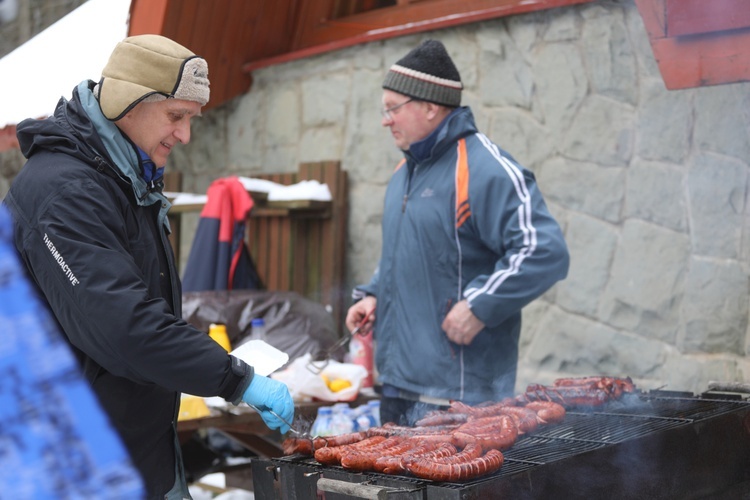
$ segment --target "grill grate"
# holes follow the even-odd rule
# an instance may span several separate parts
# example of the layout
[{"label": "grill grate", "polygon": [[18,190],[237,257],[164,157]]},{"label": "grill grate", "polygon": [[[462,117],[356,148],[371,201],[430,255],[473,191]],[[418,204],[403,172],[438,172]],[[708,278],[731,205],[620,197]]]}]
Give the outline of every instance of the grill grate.
[{"label": "grill grate", "polygon": [[[533,435],[531,436],[525,436],[518,440],[515,445],[504,453],[506,460],[515,460],[522,461],[529,464],[542,465],[554,461],[566,458],[576,454],[600,448],[605,444],[592,441],[574,440],[557,440]],[[501,471],[505,471],[505,462]]]},{"label": "grill grate", "polygon": [[[562,423],[540,427],[534,434],[521,436],[512,448],[504,452],[504,466],[495,474],[464,483],[439,483],[407,476],[395,476],[372,472],[356,473],[339,466],[322,466],[310,457],[295,456],[272,459],[283,470],[285,464],[298,472],[288,471],[295,476],[321,475],[353,483],[365,483],[403,489],[409,493],[404,498],[463,500],[496,496],[500,491],[513,498],[538,498],[576,492],[594,497],[605,495],[615,498],[634,498],[657,494],[665,499],[717,492],[732,485],[750,485],[750,401],[704,399],[666,392],[628,395],[621,400],[591,411],[569,411]],[[307,498],[303,484],[289,484],[291,498]],[[351,496],[331,495],[332,500]],[[721,456],[714,453],[718,446],[722,451]]]},{"label": "grill grate", "polygon": [[[646,396],[640,400],[642,405],[647,408],[641,408],[637,403],[631,406],[625,406],[624,410],[634,413],[649,413],[656,416],[687,419],[696,421],[721,415],[734,411],[740,408],[748,406],[748,402],[712,399],[700,399],[684,397],[666,398],[655,396]],[[611,411],[616,411],[618,407],[613,404]]]},{"label": "grill grate", "polygon": [[559,426],[551,426],[542,429],[534,435],[545,437],[573,441],[580,441],[609,444],[617,443],[643,436],[647,434],[683,425],[691,421],[686,420],[663,418],[655,418],[648,416],[626,415],[617,415],[597,413],[590,414],[568,413],[563,424]]}]

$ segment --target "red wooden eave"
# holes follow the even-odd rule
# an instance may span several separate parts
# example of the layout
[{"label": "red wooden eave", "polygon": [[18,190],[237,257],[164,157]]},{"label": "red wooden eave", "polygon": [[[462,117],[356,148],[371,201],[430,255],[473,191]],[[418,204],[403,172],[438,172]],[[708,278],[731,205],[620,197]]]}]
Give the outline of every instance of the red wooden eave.
[{"label": "red wooden eave", "polygon": [[666,87],[672,90],[739,82],[750,81],[750,9],[747,0],[639,0],[635,0],[648,34],[652,49]]},{"label": "red wooden eave", "polygon": [[742,29],[750,27],[750,4],[745,0],[666,0],[666,15],[667,35],[671,37],[707,33],[724,32],[736,29]]},{"label": "red wooden eave", "polygon": [[[589,2],[593,0],[434,0],[429,2],[419,2],[403,7],[396,7],[353,16],[344,20],[322,21],[311,29],[323,33],[313,37],[319,43],[272,57],[247,62],[242,69],[248,73],[261,68],[325,53],[360,44],[423,32],[478,22],[490,19]],[[336,33],[346,33],[337,37]]]}]

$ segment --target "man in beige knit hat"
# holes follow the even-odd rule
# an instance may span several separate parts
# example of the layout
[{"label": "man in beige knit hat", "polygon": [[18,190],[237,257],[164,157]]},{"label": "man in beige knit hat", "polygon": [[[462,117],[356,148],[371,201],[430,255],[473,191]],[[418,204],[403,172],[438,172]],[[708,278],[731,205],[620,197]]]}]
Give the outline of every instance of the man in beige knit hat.
[{"label": "man in beige knit hat", "polygon": [[98,81],[84,80],[74,89],[71,100],[61,99],[52,117],[45,120],[26,119],[16,127],[20,146],[28,161],[14,181],[4,201],[14,219],[15,244],[39,292],[77,356],[83,370],[143,478],[148,499],[189,499],[175,426],[181,393],[205,396],[219,396],[236,405],[243,401],[258,408],[267,426],[285,433],[294,416],[294,405],[286,385],[254,373],[253,367],[230,355],[207,335],[181,319],[181,284],[169,241],[168,200],[162,193],[162,174],[173,147],[190,141],[191,121],[209,100],[208,62],[172,40],[154,34],[123,39],[115,48]]}]

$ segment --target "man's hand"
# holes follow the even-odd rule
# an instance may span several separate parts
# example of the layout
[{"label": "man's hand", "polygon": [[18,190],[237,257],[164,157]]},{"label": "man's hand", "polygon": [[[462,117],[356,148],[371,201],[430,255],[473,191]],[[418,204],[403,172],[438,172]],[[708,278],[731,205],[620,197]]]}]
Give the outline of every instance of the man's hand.
[{"label": "man's hand", "polygon": [[[290,429],[289,424],[293,421],[294,415],[294,404],[293,399],[286,385],[283,383],[261,375],[255,374],[248,388],[245,392],[242,399],[248,404],[253,406],[259,411],[262,418],[268,427],[272,429],[279,429],[282,434],[287,433]],[[273,415],[269,410],[273,411],[282,418],[285,422]]]},{"label": "man's hand", "polygon": [[347,313],[346,320],[346,325],[350,332],[354,330],[362,321],[367,314],[372,312],[368,320],[359,332],[359,334],[366,334],[371,331],[374,323],[375,317],[374,311],[376,307],[377,299],[373,296],[367,296],[350,307]]},{"label": "man's hand", "polygon": [[450,340],[459,345],[469,345],[477,334],[484,328],[485,324],[475,316],[470,309],[466,300],[462,300],[453,307],[446,316],[442,324],[443,329]]}]

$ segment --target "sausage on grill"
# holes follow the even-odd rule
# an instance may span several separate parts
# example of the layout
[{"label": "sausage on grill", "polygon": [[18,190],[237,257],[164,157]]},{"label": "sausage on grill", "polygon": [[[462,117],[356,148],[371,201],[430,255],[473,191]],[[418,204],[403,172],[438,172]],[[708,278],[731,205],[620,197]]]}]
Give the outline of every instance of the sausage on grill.
[{"label": "sausage on grill", "polygon": [[470,460],[470,461],[458,463],[442,463],[436,460],[430,459],[419,459],[409,464],[408,468],[411,473],[420,478],[443,482],[464,481],[477,478],[496,471],[500,469],[505,459],[499,450],[490,450],[484,455]]},{"label": "sausage on grill", "polygon": [[282,448],[285,455],[291,455],[297,453],[308,455],[313,455],[314,451],[326,447],[333,447],[351,444],[361,441],[368,436],[363,432],[356,432],[326,437],[318,437],[313,439],[303,438],[287,438],[282,444]]},{"label": "sausage on grill", "polygon": [[326,465],[340,465],[342,453],[346,452],[350,450],[365,449],[376,446],[386,440],[386,437],[382,436],[373,436],[358,442],[347,445],[323,447],[314,451],[314,458],[320,463]]},{"label": "sausage on grill", "polygon": [[400,436],[393,436],[386,439],[382,442],[371,447],[360,449],[353,449],[345,450],[341,455],[341,466],[350,470],[363,471],[372,470],[375,462],[380,456],[387,455],[400,454],[406,452],[410,447],[414,446],[414,442],[407,438]]},{"label": "sausage on grill", "polygon": [[471,443],[479,445],[482,449],[486,451],[490,449],[505,450],[513,446],[515,443],[519,433],[518,427],[512,417],[508,415],[500,415],[500,416],[477,420],[476,422],[482,422],[482,425],[476,424],[472,427],[470,422],[452,434],[452,443],[456,446],[461,448],[466,447]]},{"label": "sausage on grill", "polygon": [[528,402],[525,407],[536,412],[538,418],[542,424],[560,423],[564,419],[566,412],[565,408],[558,403],[545,401]]},{"label": "sausage on grill", "polygon": [[544,386],[537,384],[532,384],[527,387],[527,391],[523,394],[518,396],[517,400],[522,404],[535,401],[544,401],[555,402],[566,407],[581,406],[601,406],[610,400],[610,395],[607,391],[602,389],[577,386]]},{"label": "sausage on grill", "polygon": [[396,455],[389,454],[381,456],[374,461],[374,470],[388,474],[399,474],[406,471],[406,463],[410,460],[416,458],[433,458],[444,457],[456,454],[457,450],[451,443],[423,442],[419,443],[415,441],[415,445],[411,448],[402,454]]}]

